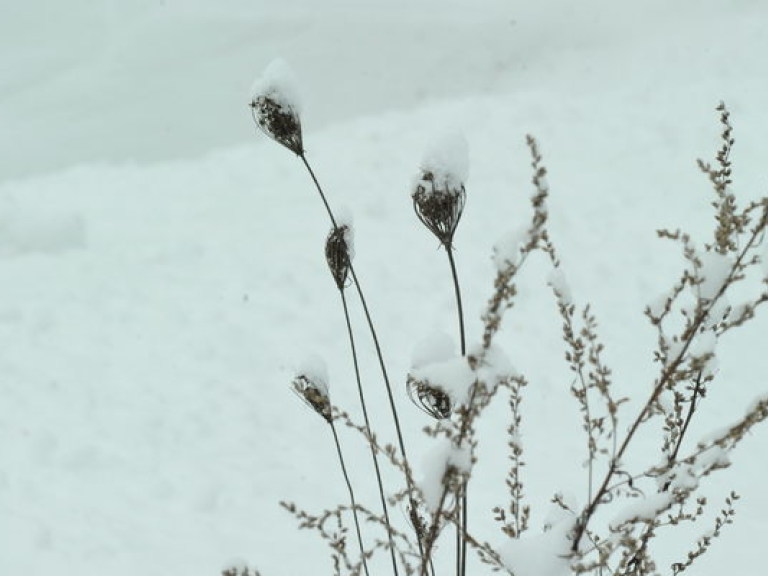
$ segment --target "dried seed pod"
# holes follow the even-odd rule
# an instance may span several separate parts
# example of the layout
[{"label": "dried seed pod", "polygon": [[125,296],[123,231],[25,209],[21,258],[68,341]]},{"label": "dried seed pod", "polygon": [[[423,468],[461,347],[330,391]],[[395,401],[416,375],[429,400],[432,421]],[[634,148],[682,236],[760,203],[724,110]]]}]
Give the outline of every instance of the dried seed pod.
[{"label": "dried seed pod", "polygon": [[329,423],[332,421],[331,408],[327,385],[324,381],[316,376],[300,373],[294,379],[292,383],[292,387],[302,400]]},{"label": "dried seed pod", "polygon": [[296,154],[300,156],[304,153],[300,119],[293,107],[285,103],[281,103],[274,96],[266,95],[261,95],[254,98],[250,104],[255,122],[264,133]]},{"label": "dried seed pod", "polygon": [[447,132],[432,140],[426,149],[420,167],[418,177],[412,188],[412,197],[416,214],[422,222],[439,240],[448,249],[452,243],[454,234],[465,205],[465,184],[469,166],[467,143],[464,137],[459,133]]},{"label": "dried seed pod", "polygon": [[454,234],[464,209],[466,193],[464,185],[447,180],[440,181],[432,171],[426,170],[421,173],[412,196],[415,212],[420,220],[439,240],[444,246],[449,247],[452,243]]},{"label": "dried seed pod", "polygon": [[351,229],[346,223],[333,228],[330,232],[327,238],[325,248],[325,254],[327,262],[339,290],[343,290],[345,286],[349,271],[352,257],[351,234]]},{"label": "dried seed pod", "polygon": [[255,83],[252,89],[251,107],[254,120],[259,128],[267,135],[299,156],[304,154],[301,125],[299,113],[300,109],[300,101],[296,81],[290,68],[284,61],[277,59],[269,64],[262,75]]},{"label": "dried seed pod", "polygon": [[418,380],[409,375],[406,383],[409,396],[414,403],[429,415],[436,419],[445,419],[451,416],[452,408],[450,397],[441,389],[432,385],[427,380]]}]

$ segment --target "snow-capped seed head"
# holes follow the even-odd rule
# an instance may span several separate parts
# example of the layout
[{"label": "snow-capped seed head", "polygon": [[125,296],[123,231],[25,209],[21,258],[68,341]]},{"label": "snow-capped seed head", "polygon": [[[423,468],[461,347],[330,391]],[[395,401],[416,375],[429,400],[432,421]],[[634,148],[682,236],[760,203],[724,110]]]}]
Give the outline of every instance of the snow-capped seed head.
[{"label": "snow-capped seed head", "polygon": [[466,140],[461,135],[451,134],[434,141],[426,153],[412,193],[414,208],[419,219],[446,247],[452,244],[454,234],[464,208],[466,195],[464,183],[467,175],[467,149]]},{"label": "snow-capped seed head", "polygon": [[465,189],[463,185],[453,188],[439,188],[433,173],[429,172],[424,172],[412,195],[415,212],[421,221],[438,239],[444,246],[450,246],[451,244],[465,204]]},{"label": "snow-capped seed head", "polygon": [[337,286],[339,290],[343,290],[345,287],[352,259],[354,255],[353,236],[353,232],[350,223],[339,219],[338,224],[330,232],[327,238],[325,248],[325,254],[327,262]]},{"label": "snow-capped seed head", "polygon": [[296,95],[295,82],[292,73],[283,60],[274,60],[266,69],[263,75],[254,83],[250,105],[253,117],[257,125],[264,133],[296,154],[300,156],[304,154],[298,99]]},{"label": "snow-capped seed head", "polygon": [[327,383],[323,369],[319,371],[311,369],[303,370],[298,373],[292,382],[291,386],[302,400],[329,423],[332,421],[331,408]]},{"label": "snow-capped seed head", "polygon": [[449,418],[452,412],[452,404],[449,396],[442,390],[438,387],[431,385],[428,380],[421,379],[417,379],[410,375],[408,375],[406,383],[409,396],[414,403],[425,412],[437,420]]}]

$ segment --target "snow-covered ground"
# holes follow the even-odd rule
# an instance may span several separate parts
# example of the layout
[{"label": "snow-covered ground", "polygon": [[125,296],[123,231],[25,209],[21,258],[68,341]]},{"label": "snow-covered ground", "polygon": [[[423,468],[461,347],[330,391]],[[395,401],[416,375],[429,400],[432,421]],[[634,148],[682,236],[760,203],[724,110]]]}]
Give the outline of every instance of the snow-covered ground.
[{"label": "snow-covered ground", "polygon": [[[252,79],[276,55],[289,60],[303,85],[305,146],[334,206],[347,205],[355,219],[357,271],[369,297],[417,463],[426,445],[418,432],[426,420],[405,396],[404,382],[414,345],[427,333],[455,331],[450,279],[444,256],[412,213],[408,185],[433,134],[458,128],[470,144],[467,207],[456,238],[471,343],[479,338],[479,315],[492,288],[491,245],[529,218],[530,169],[524,134],[537,135],[550,171],[551,227],[575,301],[594,303],[617,384],[637,405],[652,383],[654,334],[640,312],[669,285],[682,262],[677,250],[655,238],[655,228],[680,226],[704,236],[711,228],[710,190],[693,159],[711,157],[719,143],[715,105],[724,98],[733,113],[735,190],[748,199],[765,194],[768,120],[766,75],[768,7],[758,0],[623,3],[619,2],[387,1],[231,1],[37,2],[4,5],[0,26],[0,561],[0,574],[215,575],[232,558],[244,558],[267,576],[331,572],[326,550],[313,534],[300,532],[276,502],[286,498],[320,511],[346,499],[328,430],[287,389],[294,369],[309,352],[327,359],[334,400],[355,412],[355,394],[340,301],[321,252],[329,224],[308,178],[294,156],[254,131],[247,106]],[[553,492],[563,490],[584,501],[583,440],[566,366],[544,260],[535,257],[522,276],[519,299],[501,338],[514,364],[531,382],[523,407],[527,494],[534,509],[533,530],[540,530]],[[716,504],[731,487],[743,495],[735,520],[691,574],[761,574],[762,537],[766,529],[766,428],[747,439],[734,455],[734,467],[711,479],[706,491]],[[701,408],[691,439],[738,418],[754,396],[768,390],[764,352],[768,322],[764,316],[720,344],[720,376]],[[478,518],[504,499],[505,452],[484,450],[472,502]],[[372,419],[389,438],[388,408],[361,323],[362,370],[371,387]],[[344,433],[361,499],[375,502],[365,447]],[[502,403],[486,420],[490,445],[502,445],[506,414]],[[664,542],[670,560],[685,556],[684,541]],[[638,451],[656,449],[659,439],[648,437]]]}]

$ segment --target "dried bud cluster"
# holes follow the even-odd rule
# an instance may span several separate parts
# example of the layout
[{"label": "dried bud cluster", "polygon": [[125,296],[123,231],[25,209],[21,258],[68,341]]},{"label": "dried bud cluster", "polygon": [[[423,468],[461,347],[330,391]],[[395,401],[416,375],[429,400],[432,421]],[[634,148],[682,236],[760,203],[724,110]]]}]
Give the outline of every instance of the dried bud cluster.
[{"label": "dried bud cluster", "polygon": [[294,379],[292,383],[292,387],[297,394],[312,408],[330,424],[332,420],[331,407],[327,386],[324,382],[305,374],[299,374]]},{"label": "dried bud cluster", "polygon": [[350,228],[346,225],[341,225],[333,228],[326,239],[325,252],[327,262],[339,290],[343,290],[345,286],[349,271],[351,262],[351,248],[349,244],[349,238]]},{"label": "dried bud cluster", "polygon": [[450,246],[465,205],[465,188],[463,184],[456,184],[448,181],[440,182],[432,171],[423,171],[412,195],[415,212],[421,221],[440,241],[444,246]]},{"label": "dried bud cluster", "polygon": [[441,389],[431,384],[426,380],[419,380],[409,375],[406,382],[409,395],[412,401],[429,415],[438,420],[449,418],[452,412],[452,407],[450,397]]},{"label": "dried bud cluster", "polygon": [[286,103],[280,103],[278,95],[265,94],[255,96],[250,104],[255,122],[264,133],[296,154],[300,156],[304,154],[300,119],[296,110],[290,105]]}]

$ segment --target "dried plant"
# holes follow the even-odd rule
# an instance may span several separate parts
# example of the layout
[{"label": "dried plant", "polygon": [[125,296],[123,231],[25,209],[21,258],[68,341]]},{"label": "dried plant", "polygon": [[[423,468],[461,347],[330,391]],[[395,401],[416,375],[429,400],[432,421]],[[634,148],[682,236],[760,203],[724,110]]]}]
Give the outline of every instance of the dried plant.
[{"label": "dried plant", "polygon": [[[452,276],[455,294],[462,356],[466,355],[466,339],[461,292],[456,265],[453,253],[454,249],[453,239],[464,209],[466,198],[464,166],[468,163],[466,148],[466,143],[463,138],[456,135],[443,136],[443,141],[434,143],[438,148],[429,152],[422,165],[412,195],[414,210],[420,221],[434,234],[446,251]],[[452,164],[459,164],[458,168],[448,167]]]},{"label": "dried plant", "polygon": [[349,225],[341,225],[332,229],[328,235],[326,242],[325,251],[326,260],[337,287],[342,293],[346,285],[348,279],[350,266],[352,259],[350,249],[350,238],[351,230]]},{"label": "dried plant", "polygon": [[[579,516],[574,530],[571,547],[577,574],[608,566],[609,560],[619,552],[618,565],[611,570],[616,574],[656,574],[658,569],[649,552],[649,544],[662,527],[678,525],[682,521],[699,515],[706,501],[695,498],[700,480],[715,471],[729,465],[727,455],[753,426],[766,418],[765,401],[760,401],[740,420],[714,441],[701,444],[690,454],[681,457],[681,449],[691,421],[710,384],[716,379],[712,361],[718,339],[725,333],[754,317],[756,309],[768,299],[768,290],[760,292],[736,314],[729,308],[725,296],[733,286],[745,280],[761,260],[755,251],[768,225],[768,197],[740,209],[730,189],[730,152],[734,142],[726,108],[722,103],[718,108],[724,128],[722,135],[723,145],[717,156],[718,170],[699,160],[700,165],[712,182],[717,200],[713,204],[717,212],[716,242],[699,251],[688,234],[681,231],[659,230],[659,236],[680,243],[687,265],[662,302],[646,309],[645,313],[657,332],[658,344],[654,359],[661,365],[650,395],[608,461],[608,469],[595,493]],[[609,529],[619,537],[602,539],[600,544],[587,551],[580,546],[597,509],[610,502],[637,479],[644,477],[657,478],[658,507],[646,516],[632,517]],[[659,416],[663,421],[664,436],[662,444],[663,464],[655,464],[642,471],[630,471],[623,468],[623,457],[641,427]],[[679,329],[673,333],[669,328],[675,315],[681,320]],[[697,512],[692,516],[685,507],[694,498]],[[678,514],[663,518],[671,507],[678,508]],[[683,300],[686,293],[693,297],[693,305]],[[611,414],[611,400],[605,396]],[[596,554],[597,560],[586,560]]]},{"label": "dried plant", "polygon": [[[516,303],[518,277],[530,256],[537,252],[552,265],[549,282],[560,317],[565,362],[571,372],[570,390],[581,417],[585,461],[584,506],[577,506],[558,493],[551,500],[561,519],[544,527],[555,544],[548,550],[551,558],[573,574],[649,576],[668,571],[675,575],[688,569],[706,553],[724,528],[733,522],[738,495],[731,491],[709,530],[680,552],[682,559],[663,567],[654,547],[656,539],[680,526],[702,521],[708,515],[709,501],[699,490],[705,478],[730,465],[729,454],[754,427],[768,417],[768,395],[758,399],[739,420],[697,443],[691,440],[691,424],[718,377],[714,362],[719,338],[751,321],[768,298],[768,279],[757,275],[761,260],[758,250],[768,227],[768,197],[741,207],[732,188],[733,129],[727,108],[720,104],[721,144],[713,164],[698,161],[714,190],[715,239],[701,248],[683,230],[659,230],[658,236],[679,246],[685,265],[663,298],[644,310],[656,333],[656,376],[636,414],[624,415],[626,398],[617,396],[613,372],[606,361],[597,318],[590,303],[578,303],[569,290],[555,243],[548,227],[549,185],[539,146],[534,137],[527,137],[533,174],[532,212],[525,230],[504,239],[493,248],[496,271],[492,291],[481,317],[482,330],[477,347],[467,350],[460,290],[454,256],[454,237],[467,199],[464,180],[424,164],[412,192],[413,206],[420,221],[436,236],[449,258],[458,312],[461,356],[451,360],[452,387],[420,370],[410,373],[405,386],[412,400],[434,419],[424,430],[443,451],[435,468],[436,487],[414,481],[384,359],[351,254],[351,227],[337,219],[304,153],[298,114],[266,91],[253,99],[254,118],[262,129],[301,158],[330,217],[332,228],[326,240],[325,257],[342,300],[364,423],[356,423],[349,414],[332,406],[326,389],[308,374],[299,374],[292,387],[331,427],[350,494],[350,503],[313,515],[291,503],[282,503],[303,528],[316,530],[331,548],[333,574],[357,574],[368,569],[366,561],[379,551],[389,551],[393,574],[434,576],[439,539],[449,525],[457,528],[454,552],[456,576],[465,576],[468,548],[491,570],[516,576],[517,562],[533,550],[525,547],[530,534],[531,505],[525,491],[522,403],[528,379],[513,370],[496,341],[507,313]],[[502,390],[509,404],[507,502],[494,508],[491,517],[519,555],[511,555],[475,537],[468,520],[467,486],[477,460],[478,436],[476,422]],[[373,341],[395,425],[396,442],[381,442],[370,422],[345,289],[354,284]],[[381,514],[355,501],[334,423],[339,422],[354,432],[370,447],[382,508]],[[638,443],[639,430],[662,430],[657,452],[638,462],[625,459],[630,448]],[[400,473],[406,487],[386,492],[378,459]],[[756,276],[761,287],[743,304],[733,308],[726,297],[737,286],[754,289]],[[358,538],[359,557],[348,548],[344,519],[352,511]],[[405,528],[397,527],[387,507],[404,506]],[[357,514],[364,516],[371,546],[365,549]],[[223,576],[249,576],[235,572]]]},{"label": "dried plant", "polygon": [[290,70],[282,60],[276,60],[270,64],[263,77],[258,80],[253,90],[253,95],[249,105],[255,123],[265,134],[297,155],[301,157],[304,153],[301,125],[293,78]]},{"label": "dried plant", "polygon": [[438,420],[449,418],[452,412],[452,404],[449,396],[440,388],[429,383],[429,381],[423,379],[419,380],[409,375],[406,382],[407,390],[411,400],[425,412],[432,417]]},{"label": "dried plant", "polygon": [[331,405],[328,393],[327,383],[321,378],[304,373],[298,373],[294,379],[291,385],[295,393],[311,408],[328,423],[332,424],[331,409]]},{"label": "dried plant", "polygon": [[[327,238],[325,248],[326,261],[339,291],[343,309],[352,358],[359,399],[364,421],[365,431],[368,438],[373,437],[369,414],[360,372],[355,338],[344,288],[353,257],[352,229],[350,224],[343,224],[332,229]],[[373,443],[369,443],[385,525],[387,529],[392,566],[395,576],[399,573],[397,563],[393,534],[377,452]]]},{"label": "dried plant", "polygon": [[[342,450],[341,445],[332,414],[332,410],[328,392],[327,377],[323,374],[324,368],[299,373],[292,382],[292,387],[299,397],[328,423],[331,429],[343,476],[348,490],[360,554],[360,563],[366,575],[368,576],[367,556],[364,547],[358,514],[358,510],[355,496]],[[346,560],[343,545],[343,539],[339,539],[336,551]],[[341,516],[339,514],[338,521],[340,533],[344,532]]]},{"label": "dried plant", "polygon": [[466,194],[464,184],[439,177],[435,171],[428,169],[422,171],[416,187],[412,194],[414,209],[419,219],[438,239],[444,246],[448,247],[452,245],[455,232],[464,209]]},{"label": "dried plant", "polygon": [[531,506],[524,504],[524,486],[522,476],[522,469],[524,465],[523,454],[523,444],[520,437],[522,418],[520,411],[520,405],[522,401],[522,389],[529,384],[522,375],[515,375],[506,383],[509,390],[509,403],[511,414],[510,422],[507,430],[509,437],[508,441],[510,466],[505,482],[510,496],[509,505],[505,508],[497,506],[493,509],[494,519],[501,524],[501,530],[507,536],[514,539],[519,538],[528,528]]},{"label": "dried plant", "polygon": [[[273,74],[273,65],[267,68],[263,78],[258,80],[254,88],[251,107],[256,112],[252,115],[257,125],[271,137],[293,152],[300,158],[312,181],[331,222],[332,230],[329,238],[331,246],[326,245],[326,258],[342,258],[329,263],[337,285],[343,294],[341,279],[346,280],[347,275],[351,276],[366,319],[367,326],[374,345],[396,432],[398,444],[405,468],[405,476],[411,508],[417,508],[413,479],[408,460],[405,442],[391,384],[379,339],[363,289],[351,259],[339,251],[345,235],[322,187],[306,156],[302,143],[300,119],[295,105],[291,105],[291,98],[280,92],[281,83],[291,84],[292,80],[284,79],[291,74],[282,69],[278,74]],[[260,115],[262,108],[257,104],[262,101],[267,103],[266,112]],[[279,109],[269,107],[270,101],[279,105]],[[286,91],[293,92],[293,86]],[[280,116],[278,112],[288,116]],[[398,569],[393,565],[395,573]]]},{"label": "dried plant", "polygon": [[263,95],[252,100],[250,104],[255,121],[259,128],[266,134],[299,156],[304,154],[301,126],[298,115],[294,109],[288,105],[279,103],[275,98],[269,95]]},{"label": "dried plant", "polygon": [[[453,239],[465,206],[466,198],[464,166],[468,164],[465,139],[456,135],[444,137],[437,150],[431,150],[423,162],[412,196],[414,209],[418,218],[437,238],[446,252],[453,281],[460,343],[462,356],[466,356],[466,333],[459,278],[455,261]],[[413,379],[409,376],[407,384],[409,395],[414,402],[434,418],[445,419],[451,415],[452,409],[450,398],[438,388],[426,381]],[[456,576],[466,575],[466,560],[467,544],[462,535],[467,532],[468,512],[468,492],[466,482],[457,488],[455,496],[457,503],[456,513],[461,521],[456,531]]]}]

